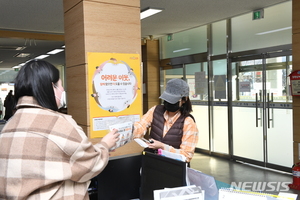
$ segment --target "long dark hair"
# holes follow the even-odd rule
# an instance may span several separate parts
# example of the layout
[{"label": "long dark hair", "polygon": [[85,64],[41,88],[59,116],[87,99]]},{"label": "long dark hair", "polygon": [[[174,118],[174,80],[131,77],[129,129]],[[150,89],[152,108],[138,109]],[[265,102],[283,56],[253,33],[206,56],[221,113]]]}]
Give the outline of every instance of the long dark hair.
[{"label": "long dark hair", "polygon": [[192,112],[192,105],[190,99],[188,97],[184,97],[183,96],[182,101],[185,101],[185,104],[184,102],[180,108],[180,111],[182,115],[186,117],[187,116]]},{"label": "long dark hair", "polygon": [[47,61],[39,60],[31,60],[24,65],[20,70],[17,75],[15,79],[15,102],[17,103],[20,97],[27,96],[33,96],[37,101],[40,106],[56,111],[59,110],[58,109],[53,88],[53,84],[57,83],[59,79],[59,70]]}]

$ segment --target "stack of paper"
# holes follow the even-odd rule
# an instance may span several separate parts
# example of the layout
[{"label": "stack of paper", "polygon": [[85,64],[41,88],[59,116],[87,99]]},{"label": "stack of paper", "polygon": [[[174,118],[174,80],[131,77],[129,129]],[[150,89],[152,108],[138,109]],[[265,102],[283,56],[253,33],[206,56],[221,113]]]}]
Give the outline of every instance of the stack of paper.
[{"label": "stack of paper", "polygon": [[180,154],[174,153],[160,149],[158,149],[158,154],[162,156],[165,156],[170,158],[179,160],[184,162],[186,161],[186,157]]},{"label": "stack of paper", "polygon": [[197,187],[199,186],[191,185],[193,186],[188,186],[171,188],[167,188],[159,190],[154,190],[154,200],[180,200],[185,199],[200,200],[204,200],[204,190],[201,190],[201,187]]}]

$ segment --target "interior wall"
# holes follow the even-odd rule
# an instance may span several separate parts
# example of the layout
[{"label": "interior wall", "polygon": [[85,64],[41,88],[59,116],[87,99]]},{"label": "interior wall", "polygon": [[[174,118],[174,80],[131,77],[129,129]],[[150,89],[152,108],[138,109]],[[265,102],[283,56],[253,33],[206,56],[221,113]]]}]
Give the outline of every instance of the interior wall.
[{"label": "interior wall", "polygon": [[160,89],[159,85],[160,81],[160,73],[159,52],[159,41],[157,40],[146,40],[142,45],[142,50],[143,74],[143,86],[144,84],[143,90],[144,88],[143,95],[143,113],[146,113],[148,109],[149,109],[155,105],[161,104],[159,98],[160,94]]}]

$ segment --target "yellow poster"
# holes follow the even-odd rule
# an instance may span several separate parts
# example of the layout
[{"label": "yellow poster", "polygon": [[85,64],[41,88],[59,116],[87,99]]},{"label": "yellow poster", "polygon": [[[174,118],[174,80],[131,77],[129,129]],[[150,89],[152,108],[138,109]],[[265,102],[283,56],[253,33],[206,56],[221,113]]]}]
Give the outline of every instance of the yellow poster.
[{"label": "yellow poster", "polygon": [[128,121],[138,121],[142,113],[141,73],[140,54],[103,53],[88,52],[88,67],[89,103],[90,107],[89,111],[91,129],[90,134],[90,138],[95,138],[102,137],[109,132],[110,126],[117,123],[122,123]]}]

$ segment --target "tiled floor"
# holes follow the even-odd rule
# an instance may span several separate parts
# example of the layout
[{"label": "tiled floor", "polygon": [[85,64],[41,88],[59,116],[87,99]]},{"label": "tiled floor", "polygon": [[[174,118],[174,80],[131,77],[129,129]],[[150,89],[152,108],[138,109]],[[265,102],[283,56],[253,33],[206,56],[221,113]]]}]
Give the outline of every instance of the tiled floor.
[{"label": "tiled floor", "polygon": [[250,190],[250,188],[265,188],[264,192],[272,194],[277,194],[281,192],[293,193],[298,194],[297,200],[300,200],[300,190],[293,190],[289,189],[287,185],[293,182],[293,178],[291,173],[282,172],[271,170],[242,163],[233,162],[222,158],[214,157],[204,154],[196,153],[193,158],[191,162],[191,168],[195,169],[209,175],[213,176],[216,180],[221,181],[225,183],[232,184],[233,182],[238,185],[239,184],[243,184],[247,187],[246,189]]}]

